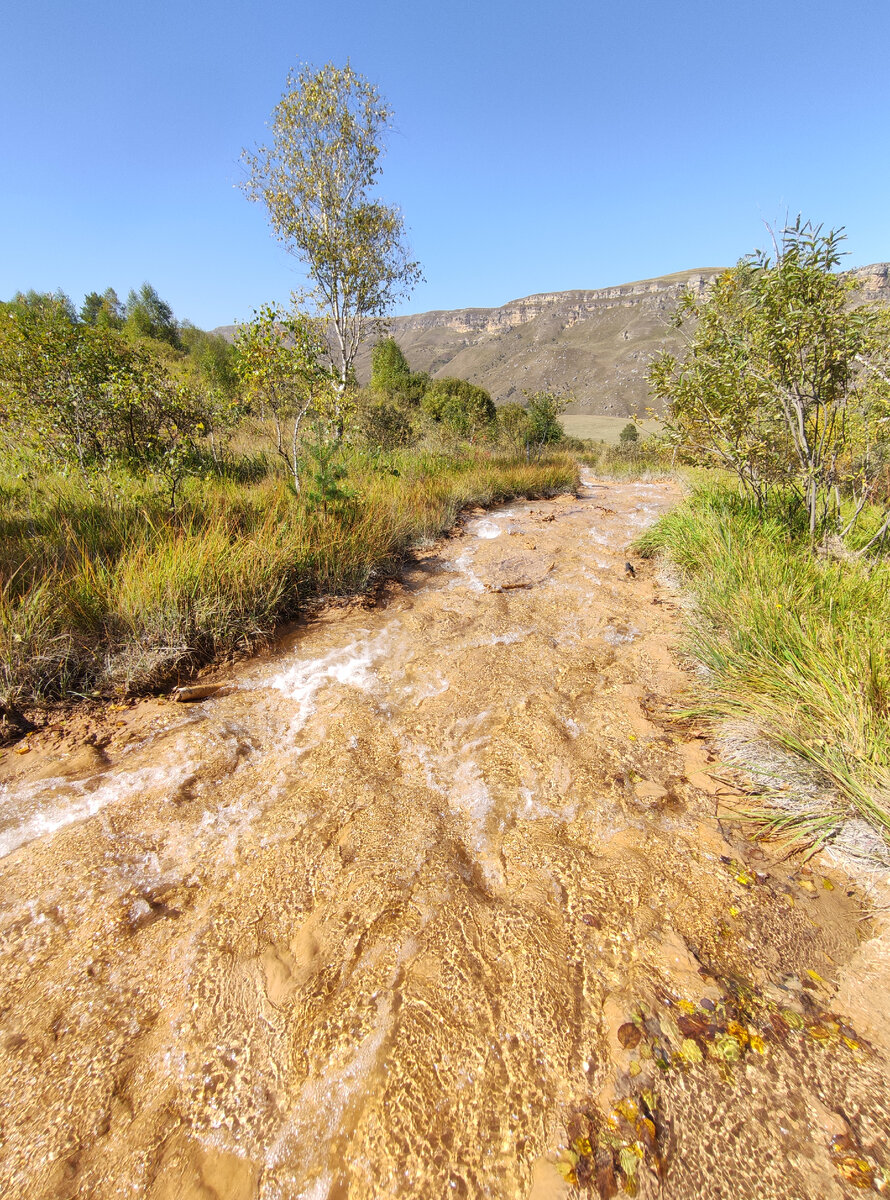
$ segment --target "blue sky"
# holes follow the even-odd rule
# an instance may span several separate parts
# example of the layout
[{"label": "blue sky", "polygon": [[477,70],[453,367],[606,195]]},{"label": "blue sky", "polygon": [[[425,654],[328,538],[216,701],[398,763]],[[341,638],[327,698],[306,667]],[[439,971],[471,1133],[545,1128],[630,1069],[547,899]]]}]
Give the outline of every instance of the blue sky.
[{"label": "blue sky", "polygon": [[299,265],[270,236],[263,212],[238,191],[240,149],[260,140],[291,65],[346,60],[380,87],[397,114],[381,184],[383,197],[401,206],[426,279],[400,311],[496,305],[533,292],[602,286],[694,267],[729,264],[767,239],[763,223],[795,212],[847,230],[850,265],[890,260],[890,87],[887,70],[890,8],[886,1],[704,0],[576,0],[453,0],[219,3],[31,0],[8,8],[0,51],[3,84],[4,176],[0,194],[0,299],[20,288],[63,289],[79,302],[84,292],[112,285],[121,295],[147,278],[182,316],[207,328],[245,318],[262,302],[284,299],[301,281]]}]

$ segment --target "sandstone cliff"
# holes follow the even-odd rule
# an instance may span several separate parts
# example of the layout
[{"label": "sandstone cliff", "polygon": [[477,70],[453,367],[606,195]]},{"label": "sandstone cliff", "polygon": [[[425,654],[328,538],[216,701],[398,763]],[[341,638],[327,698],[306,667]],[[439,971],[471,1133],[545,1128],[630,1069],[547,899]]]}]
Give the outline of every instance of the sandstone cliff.
[{"label": "sandstone cliff", "polygon": [[[569,388],[577,399],[568,412],[616,416],[643,414],[650,405],[646,376],[650,361],[661,349],[683,350],[683,335],[669,324],[683,291],[703,292],[721,269],[708,267],[601,289],[535,294],[495,308],[470,308],[400,316],[391,321],[391,330],[414,370],[465,378],[488,389],[498,404],[523,399],[523,392],[551,388]],[[864,302],[890,303],[890,264],[880,263],[851,270],[859,285],[858,297]],[[361,353],[357,366],[359,380],[366,383],[370,370],[370,345]]]},{"label": "sandstone cliff", "polygon": [[[620,415],[644,410],[648,403],[646,372],[650,360],[662,347],[680,347],[680,335],[668,323],[683,290],[703,291],[718,272],[717,268],[688,272],[601,289],[539,294],[510,302],[498,308],[432,312],[395,318],[391,330],[414,369],[467,378],[487,388],[499,404],[523,398],[523,391],[568,387],[578,400],[568,411]],[[369,356],[365,353],[359,363],[359,378],[367,377]]]}]

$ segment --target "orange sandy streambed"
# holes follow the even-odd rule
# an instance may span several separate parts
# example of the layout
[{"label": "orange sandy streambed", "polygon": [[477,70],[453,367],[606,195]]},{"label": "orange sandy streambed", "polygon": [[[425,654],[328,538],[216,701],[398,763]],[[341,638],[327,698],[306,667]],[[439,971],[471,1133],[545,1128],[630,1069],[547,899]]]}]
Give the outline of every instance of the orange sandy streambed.
[{"label": "orange sandy streambed", "polygon": [[416,558],[375,604],[332,607],[298,629],[272,656],[232,672],[225,693],[190,706],[154,703],[109,714],[105,735],[82,747],[44,733],[29,755],[8,755],[0,801],[0,1193],[8,1197],[185,1200],[608,1196],[830,1198],[881,1191],[890,1137],[887,1066],[877,1033],[889,1014],[844,1008],[837,991],[860,967],[870,934],[855,886],[836,870],[754,848],[716,807],[732,800],[707,743],[672,724],[667,711],[695,682],[674,656],[680,630],[671,592],[647,562],[625,577],[628,543],[678,497],[672,483],[602,483],[588,478],[578,495],[469,515],[457,535]]}]

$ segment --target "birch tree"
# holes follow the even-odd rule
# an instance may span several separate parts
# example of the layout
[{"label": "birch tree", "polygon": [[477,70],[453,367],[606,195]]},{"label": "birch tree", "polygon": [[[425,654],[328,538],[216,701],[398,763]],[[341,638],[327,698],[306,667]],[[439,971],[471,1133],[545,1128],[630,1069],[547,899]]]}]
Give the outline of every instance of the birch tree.
[{"label": "birch tree", "polygon": [[329,63],[317,70],[307,65],[290,73],[283,96],[272,114],[267,142],[241,154],[247,175],[241,186],[250,200],[264,203],[275,237],[305,265],[311,285],[295,296],[297,306],[311,305],[327,322],[329,366],[336,388],[334,433],[342,437],[346,417],[345,398],[360,343],[374,333],[397,301],[408,294],[420,277],[419,265],[410,259],[401,212],[371,195],[379,176],[386,132],[391,127],[392,111],[377,89],[347,64],[342,68]]},{"label": "birch tree", "polygon": [[297,312],[288,313],[267,305],[248,323],[239,328],[236,339],[236,368],[244,390],[244,397],[261,429],[269,439],[285,465],[295,493],[300,489],[300,451],[302,426],[309,415],[324,408],[332,381],[321,360],[324,352],[324,340],[317,322]]}]

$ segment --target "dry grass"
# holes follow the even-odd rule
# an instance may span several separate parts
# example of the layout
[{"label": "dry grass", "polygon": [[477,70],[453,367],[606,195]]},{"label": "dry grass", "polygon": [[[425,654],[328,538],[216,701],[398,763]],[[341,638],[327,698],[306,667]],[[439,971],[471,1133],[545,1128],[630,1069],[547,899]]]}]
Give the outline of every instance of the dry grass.
[{"label": "dry grass", "polygon": [[[618,445],[621,431],[629,423],[633,423],[629,417],[618,417],[602,416],[574,413],[565,413],[559,419],[566,433],[570,437],[604,442],[611,445]],[[644,419],[637,424],[642,437],[658,433],[662,426],[660,421],[653,419]]]},{"label": "dry grass", "polygon": [[162,688],[183,677],[200,664],[267,639],[279,623],[296,615],[309,597],[364,589],[375,572],[390,569],[411,545],[437,536],[452,526],[460,510],[468,504],[489,504],[518,495],[545,496],[574,487],[578,464],[563,454],[531,463],[480,452],[462,457],[406,451],[383,460],[352,455],[348,479],[355,496],[339,513],[325,517],[294,497],[281,479],[271,474],[252,485],[217,479],[189,481],[177,514],[169,514],[162,494],[146,482],[107,478],[91,494],[77,481],[49,476],[0,483],[0,520],[4,534],[0,562],[0,704],[21,706],[60,697]]}]

